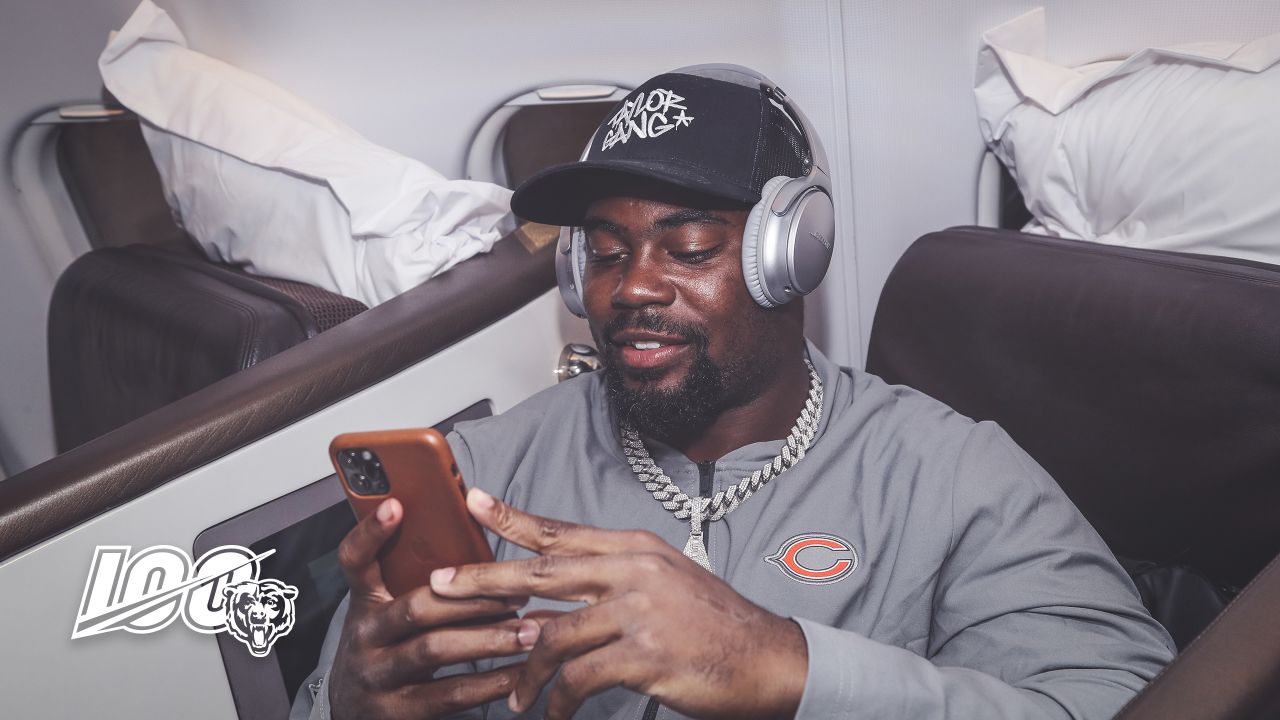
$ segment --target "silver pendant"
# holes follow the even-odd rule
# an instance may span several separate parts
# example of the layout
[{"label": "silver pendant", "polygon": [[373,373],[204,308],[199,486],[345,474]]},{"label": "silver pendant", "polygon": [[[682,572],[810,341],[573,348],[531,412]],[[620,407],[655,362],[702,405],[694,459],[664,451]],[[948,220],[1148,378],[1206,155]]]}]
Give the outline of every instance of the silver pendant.
[{"label": "silver pendant", "polygon": [[710,501],[708,498],[696,497],[690,499],[690,536],[682,553],[710,572],[714,572],[704,544],[702,526],[705,508]]}]

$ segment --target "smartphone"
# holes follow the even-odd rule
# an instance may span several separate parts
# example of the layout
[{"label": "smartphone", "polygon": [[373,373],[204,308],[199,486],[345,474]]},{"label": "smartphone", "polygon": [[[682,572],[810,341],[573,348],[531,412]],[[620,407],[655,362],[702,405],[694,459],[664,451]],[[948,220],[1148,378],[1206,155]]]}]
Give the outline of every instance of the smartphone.
[{"label": "smartphone", "polygon": [[397,596],[429,583],[429,574],[437,568],[494,561],[482,528],[468,512],[465,502],[466,489],[446,439],[435,429],[422,428],[341,434],[330,444],[330,456],[354,512],[361,519],[374,512],[384,499],[395,497],[402,503],[404,517],[396,533],[384,546],[379,557],[384,582],[392,595]]}]

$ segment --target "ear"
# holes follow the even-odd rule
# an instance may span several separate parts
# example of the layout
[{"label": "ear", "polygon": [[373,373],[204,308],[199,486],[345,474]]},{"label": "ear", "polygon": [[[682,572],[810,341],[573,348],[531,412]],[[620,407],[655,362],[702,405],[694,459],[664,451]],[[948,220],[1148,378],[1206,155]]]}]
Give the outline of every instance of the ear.
[{"label": "ear", "polygon": [[289,585],[284,585],[282,592],[286,598],[291,599],[295,599],[298,594],[298,590],[296,587]]},{"label": "ear", "polygon": [[224,598],[229,601],[232,597],[234,593],[234,588],[230,586],[224,586],[222,589],[222,594]]}]

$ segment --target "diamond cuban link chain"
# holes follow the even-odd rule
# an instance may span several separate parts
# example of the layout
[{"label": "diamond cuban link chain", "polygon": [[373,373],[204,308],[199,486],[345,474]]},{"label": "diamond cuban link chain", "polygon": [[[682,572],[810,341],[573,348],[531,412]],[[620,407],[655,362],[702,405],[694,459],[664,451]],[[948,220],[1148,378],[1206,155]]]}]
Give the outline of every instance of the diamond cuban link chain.
[{"label": "diamond cuban link chain", "polygon": [[823,385],[810,361],[806,358],[805,363],[810,375],[810,386],[805,405],[790,432],[780,453],[753,473],[709,499],[700,497],[692,498],[680,490],[653,460],[636,430],[625,423],[619,427],[625,457],[636,477],[657,500],[678,519],[688,519],[690,523],[690,536],[683,553],[711,572],[712,568],[703,542],[702,523],[720,520],[737,507],[762,486],[800,461],[813,443],[822,413]]}]

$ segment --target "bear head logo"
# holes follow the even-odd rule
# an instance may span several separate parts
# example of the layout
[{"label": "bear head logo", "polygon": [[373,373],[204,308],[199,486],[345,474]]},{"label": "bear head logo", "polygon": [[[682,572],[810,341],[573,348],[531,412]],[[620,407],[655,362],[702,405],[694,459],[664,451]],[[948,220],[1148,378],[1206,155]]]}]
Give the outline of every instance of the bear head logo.
[{"label": "bear head logo", "polygon": [[298,593],[297,588],[274,579],[260,581],[245,581],[223,588],[227,618],[227,630],[231,635],[245,644],[254,657],[264,657],[269,653],[276,640],[293,630],[295,619],[295,608],[294,601]]}]

